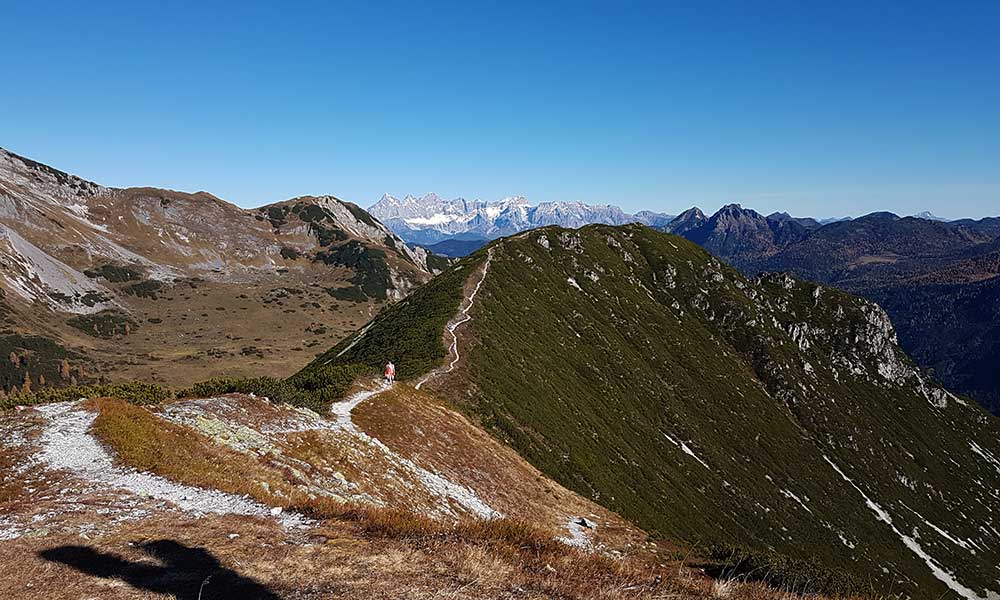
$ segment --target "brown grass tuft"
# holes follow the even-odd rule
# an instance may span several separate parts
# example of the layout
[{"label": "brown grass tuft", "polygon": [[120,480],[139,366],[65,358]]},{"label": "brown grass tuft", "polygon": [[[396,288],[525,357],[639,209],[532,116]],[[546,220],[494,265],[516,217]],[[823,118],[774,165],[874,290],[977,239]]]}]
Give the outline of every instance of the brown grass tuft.
[{"label": "brown grass tuft", "polygon": [[[321,547],[339,553],[338,561],[369,565],[364,582],[394,589],[399,597],[437,597],[448,588],[458,596],[621,600],[641,598],[791,600],[793,595],[758,583],[717,582],[690,568],[663,567],[636,556],[617,558],[572,548],[554,539],[554,533],[520,519],[464,520],[457,523],[442,522],[407,510],[339,501],[305,494],[286,481],[281,472],[256,458],[219,446],[195,431],[159,419],[148,410],[113,399],[91,400],[90,408],[100,411],[93,427],[95,435],[114,450],[120,462],[184,483],[250,496],[262,502],[294,510],[321,521],[314,530],[317,537],[333,536],[339,543],[328,542]],[[310,569],[332,569],[343,562],[310,565]],[[319,452],[307,442],[301,453]],[[392,564],[392,576],[379,566]],[[6,456],[0,452],[0,473]],[[794,596],[824,600],[823,596]],[[267,491],[257,482],[268,482]]]},{"label": "brown grass tuft", "polygon": [[[88,407],[99,411],[91,430],[95,436],[114,451],[118,462],[141,471],[148,471],[179,482],[200,487],[217,489],[234,494],[245,495],[270,504],[280,503],[280,498],[290,496],[294,488],[285,481],[281,472],[262,463],[255,458],[215,444],[208,438],[192,430],[158,418],[144,408],[111,398],[88,400]],[[268,489],[264,488],[260,483],[267,483]]]},{"label": "brown grass tuft", "polygon": [[16,501],[21,497],[24,492],[23,483],[19,480],[22,478],[14,476],[14,468],[18,463],[18,454],[12,449],[0,446],[0,508]]}]

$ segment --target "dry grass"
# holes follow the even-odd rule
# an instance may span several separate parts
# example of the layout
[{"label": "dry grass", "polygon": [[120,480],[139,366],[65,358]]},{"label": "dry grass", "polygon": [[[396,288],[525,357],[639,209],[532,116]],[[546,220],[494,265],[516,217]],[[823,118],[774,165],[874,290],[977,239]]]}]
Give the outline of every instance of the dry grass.
[{"label": "dry grass", "polygon": [[353,409],[353,420],[363,431],[380,440],[395,451],[421,465],[469,488],[500,512],[532,523],[562,527],[571,516],[584,516],[598,525],[590,535],[595,544],[632,553],[654,554],[657,549],[668,555],[679,549],[663,542],[658,549],[646,544],[646,534],[614,513],[564,488],[537,470],[509,447],[501,443],[434,396],[417,390],[407,384],[397,384],[393,389],[379,394]]},{"label": "dry grass", "polygon": [[[280,471],[252,456],[217,446],[201,434],[157,418],[149,410],[112,399],[91,400],[91,408],[99,410],[93,433],[114,450],[121,462],[183,483],[249,495],[259,501],[297,511],[320,521],[309,535],[322,543],[306,547],[274,543],[261,535],[259,552],[244,550],[235,564],[279,593],[298,598],[383,597],[434,598],[549,598],[613,600],[662,598],[779,600],[807,598],[754,583],[716,582],[693,568],[652,563],[647,555],[616,558],[575,549],[553,539],[555,533],[521,519],[463,520],[455,524],[439,521],[405,510],[339,501],[298,492]],[[323,460],[318,447],[301,450],[315,460]],[[226,559],[227,551],[220,547],[220,557]],[[268,482],[269,491],[256,482]],[[225,538],[221,530],[214,538]]]},{"label": "dry grass", "polygon": [[[265,464],[252,457],[215,445],[199,434],[181,426],[162,421],[145,409],[117,400],[104,398],[92,401],[90,408],[100,411],[93,427],[94,434],[113,449],[122,463],[184,483],[248,495],[266,503],[280,505],[323,521],[351,523],[359,537],[401,544],[405,548],[442,556],[465,557],[452,568],[463,568],[480,585],[486,585],[486,574],[471,562],[471,557],[476,556],[495,566],[491,572],[508,574],[489,585],[508,585],[515,580],[515,587],[565,598],[614,597],[638,597],[632,592],[651,589],[655,582],[648,568],[638,569],[625,560],[617,560],[578,551],[555,540],[552,533],[527,522],[513,519],[465,520],[458,523],[444,523],[409,511],[361,504],[346,504],[332,499],[307,495],[296,490]],[[605,596],[613,588],[628,591],[625,596]],[[268,481],[270,492],[255,482]]]},{"label": "dry grass", "polygon": [[[13,449],[0,446],[0,508],[5,508],[7,505],[16,501],[23,495],[24,491],[23,483],[20,477],[16,476],[14,470],[15,466],[20,462],[18,453]],[[5,512],[5,510],[0,510],[0,512]]]},{"label": "dry grass", "polygon": [[433,550],[436,555],[453,557],[455,571],[464,573],[478,586],[511,588],[542,593],[546,596],[566,598],[641,598],[668,586],[661,576],[657,577],[658,568],[641,560],[611,558],[602,554],[581,551],[555,540],[552,532],[518,519],[471,519],[452,524],[433,520],[407,511],[359,505],[348,505],[326,500],[315,500],[294,508],[320,519],[350,520],[356,523],[364,534],[377,538],[406,541],[413,545]]},{"label": "dry grass", "polygon": [[234,494],[247,495],[260,501],[272,504],[280,503],[281,498],[289,499],[295,489],[285,478],[283,473],[251,456],[214,444],[210,439],[188,428],[159,419],[146,409],[112,398],[88,400],[88,408],[99,411],[91,430],[94,435],[113,450],[119,462],[135,469],[150,472],[186,484],[206,488],[213,488]]}]

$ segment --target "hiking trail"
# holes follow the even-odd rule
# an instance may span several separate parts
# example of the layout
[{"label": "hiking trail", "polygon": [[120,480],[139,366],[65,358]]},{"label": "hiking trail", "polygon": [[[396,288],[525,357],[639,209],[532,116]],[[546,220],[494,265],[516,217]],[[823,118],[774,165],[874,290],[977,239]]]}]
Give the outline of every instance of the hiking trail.
[{"label": "hiking trail", "polygon": [[493,248],[489,248],[482,269],[482,275],[469,296],[465,301],[465,305],[447,326],[447,331],[452,337],[452,342],[449,348],[449,355],[454,355],[446,370],[436,369],[427,374],[414,387],[419,390],[426,382],[433,378],[453,371],[460,358],[458,346],[457,327],[473,319],[469,313],[475,302],[475,298],[486,278],[493,255]]}]

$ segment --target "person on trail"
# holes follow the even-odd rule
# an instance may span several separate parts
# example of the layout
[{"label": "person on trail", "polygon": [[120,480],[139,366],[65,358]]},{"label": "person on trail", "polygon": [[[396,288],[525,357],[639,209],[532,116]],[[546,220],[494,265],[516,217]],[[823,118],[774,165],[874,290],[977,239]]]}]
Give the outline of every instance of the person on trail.
[{"label": "person on trail", "polygon": [[391,361],[386,364],[384,372],[384,376],[387,383],[392,384],[394,380],[395,376],[395,366]]}]

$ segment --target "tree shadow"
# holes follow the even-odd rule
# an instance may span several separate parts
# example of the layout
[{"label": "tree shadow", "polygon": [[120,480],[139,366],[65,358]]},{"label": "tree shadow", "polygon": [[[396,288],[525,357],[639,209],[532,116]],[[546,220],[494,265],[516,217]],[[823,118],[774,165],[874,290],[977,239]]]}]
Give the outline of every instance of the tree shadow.
[{"label": "tree shadow", "polygon": [[139,549],[159,561],[160,565],[130,561],[114,554],[103,553],[85,546],[62,546],[38,552],[43,559],[69,566],[83,573],[98,577],[121,580],[137,589],[164,594],[169,594],[179,599],[224,600],[281,600],[278,596],[259,583],[222,566],[212,554],[202,548],[190,547],[172,540],[159,540],[139,544]]}]

